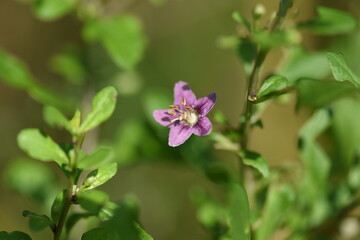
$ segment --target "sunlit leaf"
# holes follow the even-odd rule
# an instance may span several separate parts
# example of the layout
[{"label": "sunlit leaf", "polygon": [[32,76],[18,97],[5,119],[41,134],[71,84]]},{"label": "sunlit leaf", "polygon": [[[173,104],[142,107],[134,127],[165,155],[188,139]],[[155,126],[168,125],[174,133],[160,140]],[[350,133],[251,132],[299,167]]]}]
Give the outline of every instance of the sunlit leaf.
[{"label": "sunlit leaf", "polygon": [[85,155],[83,158],[79,159],[79,161],[77,165],[78,168],[82,169],[86,169],[95,168],[105,163],[110,162],[113,158],[114,156],[113,151],[111,148],[105,147],[99,147],[99,148],[89,155]]},{"label": "sunlit leaf", "polygon": [[114,215],[116,211],[119,206],[118,204],[108,201],[104,203],[102,208],[100,210],[98,214],[99,220],[102,221],[106,221],[112,218]]},{"label": "sunlit leaf", "polygon": [[48,227],[51,223],[51,221],[49,217],[45,215],[41,215],[28,211],[23,211],[23,216],[29,218],[29,228],[33,231],[39,231],[43,230]]},{"label": "sunlit leaf", "polygon": [[258,170],[263,176],[264,177],[268,177],[269,173],[269,167],[265,159],[259,154],[255,152],[247,151],[241,151],[240,154],[242,157],[243,163],[248,166],[250,166]]},{"label": "sunlit leaf", "polygon": [[49,125],[53,127],[55,126],[62,127],[70,131],[72,130],[69,120],[57,109],[55,107],[49,106],[48,105],[44,107],[43,112],[44,119]]},{"label": "sunlit leaf", "polygon": [[261,102],[266,100],[280,95],[284,93],[280,92],[279,91],[287,87],[288,83],[288,81],[285,77],[277,75],[275,75],[266,79],[263,83],[260,88],[257,96],[258,98],[258,102]]},{"label": "sunlit leaf", "polygon": [[347,33],[353,31],[357,28],[358,24],[357,19],[353,16],[345,12],[338,10],[321,6],[317,8],[317,12],[318,16],[313,20],[303,23],[302,23],[297,26],[301,29],[306,29],[318,34],[329,35],[340,34]]},{"label": "sunlit leaf", "polygon": [[89,173],[84,182],[82,186],[82,189],[86,189],[87,190],[95,188],[103,184],[109,180],[116,174],[117,170],[117,163],[109,163],[111,164],[104,165],[97,169],[96,169]]},{"label": "sunlit leaf", "polygon": [[39,160],[46,161],[55,161],[61,166],[68,163],[68,158],[64,152],[59,145],[54,142],[49,136],[45,136],[37,129],[25,129],[20,132],[17,138],[18,144],[20,148],[32,157]]},{"label": "sunlit leaf", "polygon": [[33,6],[36,14],[40,19],[49,21],[57,19],[72,11],[75,6],[76,2],[75,0],[34,0],[33,2]]},{"label": "sunlit leaf", "polygon": [[319,52],[314,53],[305,51],[302,47],[293,47],[289,52],[289,54],[286,60],[277,73],[287,78],[290,83],[294,83],[297,79],[303,78],[322,79],[328,76],[330,72],[329,65],[325,53]]},{"label": "sunlit leaf", "polygon": [[111,18],[93,20],[87,23],[83,33],[86,40],[92,42],[97,41],[101,42],[115,63],[122,68],[129,71],[133,71],[142,58],[146,46],[146,42],[141,23],[137,17],[132,15],[118,15]]},{"label": "sunlit leaf", "polygon": [[232,240],[247,240],[251,239],[250,230],[250,213],[249,204],[246,192],[241,186],[237,184],[233,184],[230,190],[230,201],[229,205],[230,217],[230,225]]},{"label": "sunlit leaf", "polygon": [[81,124],[79,130],[79,131],[83,133],[97,126],[108,119],[112,114],[115,108],[116,102],[117,92],[115,88],[113,87],[106,87],[96,94],[92,101],[92,111],[87,115],[85,119]]},{"label": "sunlit leaf", "polygon": [[333,74],[334,78],[339,81],[345,81],[347,80],[354,84],[355,86],[359,88],[360,86],[360,78],[348,67],[342,54],[338,53],[334,53],[328,52],[330,53],[327,53],[328,60]]}]

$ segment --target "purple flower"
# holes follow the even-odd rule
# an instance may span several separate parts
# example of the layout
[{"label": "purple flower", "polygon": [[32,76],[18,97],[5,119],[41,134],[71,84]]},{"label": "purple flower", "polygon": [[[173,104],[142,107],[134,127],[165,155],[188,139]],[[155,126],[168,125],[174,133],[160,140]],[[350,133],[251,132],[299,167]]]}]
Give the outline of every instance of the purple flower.
[{"label": "purple flower", "polygon": [[215,103],[217,94],[213,93],[197,100],[195,95],[190,88],[187,83],[181,81],[176,83],[174,89],[174,104],[170,105],[170,109],[162,110],[155,110],[153,113],[155,120],[161,124],[170,128],[169,139],[169,146],[175,147],[182,144],[193,134],[200,136],[208,135],[213,127],[209,119],[204,116],[211,110]]}]

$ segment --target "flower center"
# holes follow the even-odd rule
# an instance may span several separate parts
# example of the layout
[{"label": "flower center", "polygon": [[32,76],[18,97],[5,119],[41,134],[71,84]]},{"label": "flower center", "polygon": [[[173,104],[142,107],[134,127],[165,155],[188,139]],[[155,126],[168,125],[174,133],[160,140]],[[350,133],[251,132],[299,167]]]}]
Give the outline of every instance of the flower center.
[{"label": "flower center", "polygon": [[197,123],[199,119],[199,115],[196,110],[192,107],[186,105],[186,101],[184,98],[181,103],[182,106],[185,106],[181,109],[179,105],[171,105],[169,110],[168,111],[169,114],[177,117],[169,121],[172,123],[178,120],[179,120],[180,124],[192,127],[193,126]]}]

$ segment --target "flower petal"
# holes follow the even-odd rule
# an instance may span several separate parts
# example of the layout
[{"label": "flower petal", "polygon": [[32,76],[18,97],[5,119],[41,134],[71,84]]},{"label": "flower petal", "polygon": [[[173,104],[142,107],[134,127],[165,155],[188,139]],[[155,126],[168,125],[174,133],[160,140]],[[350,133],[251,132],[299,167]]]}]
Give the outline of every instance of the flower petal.
[{"label": "flower petal", "polygon": [[209,134],[212,128],[212,125],[210,121],[207,117],[204,117],[200,118],[195,126],[193,126],[193,132],[195,135],[202,136]]},{"label": "flower petal", "polygon": [[167,109],[165,110],[157,110],[153,111],[153,116],[155,120],[159,123],[164,126],[169,126],[171,124],[170,121],[171,120],[175,117],[169,114]]},{"label": "flower petal", "polygon": [[194,105],[195,101],[196,101],[196,97],[186,82],[184,82],[180,81],[175,84],[174,91],[174,105],[181,105],[181,102],[184,98],[186,101],[186,105],[190,106]]},{"label": "flower petal", "polygon": [[200,115],[201,116],[205,116],[213,107],[215,103],[216,99],[216,94],[214,93],[211,94],[205,97],[198,99],[195,103],[195,107],[197,111]]},{"label": "flower petal", "polygon": [[169,146],[175,147],[180,145],[182,144],[192,135],[193,131],[191,127],[179,124],[175,124],[171,126],[169,136],[169,143],[168,141]]}]

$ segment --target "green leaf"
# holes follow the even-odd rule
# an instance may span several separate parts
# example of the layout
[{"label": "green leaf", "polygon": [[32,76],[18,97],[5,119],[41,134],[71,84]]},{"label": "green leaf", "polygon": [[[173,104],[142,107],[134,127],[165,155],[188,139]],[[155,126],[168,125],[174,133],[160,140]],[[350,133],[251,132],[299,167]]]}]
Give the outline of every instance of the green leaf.
[{"label": "green leaf", "polygon": [[250,231],[250,210],[247,195],[243,187],[238,184],[233,184],[230,190],[230,203],[229,207],[230,213],[230,225],[232,240],[251,240]]},{"label": "green leaf", "polygon": [[66,155],[59,145],[54,142],[49,136],[45,136],[37,129],[26,129],[21,131],[18,135],[17,139],[19,147],[33,158],[44,161],[55,161],[61,166],[68,163],[68,159]]},{"label": "green leaf", "polygon": [[29,200],[33,201],[40,206],[46,207],[50,206],[53,200],[53,196],[57,193],[58,188],[55,181],[56,177],[54,172],[41,163],[32,159],[17,159],[10,162],[3,173],[4,181],[5,185],[10,189],[20,194]]},{"label": "green leaf", "polygon": [[278,71],[277,73],[282,76],[286,77],[290,83],[294,83],[296,81],[301,78],[324,79],[330,72],[330,68],[325,53],[319,52],[315,53],[306,51],[302,48],[297,46],[290,49],[289,54],[285,62]]},{"label": "green leaf", "polygon": [[275,30],[269,33],[269,32],[264,30],[256,32],[252,35],[252,41],[255,43],[260,45],[263,49],[267,50],[278,47],[283,46],[285,46],[297,44],[301,42],[301,36],[299,32],[297,30],[293,29],[278,29],[280,30]]},{"label": "green leaf", "polygon": [[240,154],[243,160],[243,163],[248,166],[250,166],[258,170],[265,178],[269,176],[269,167],[265,159],[259,154],[255,152],[247,151],[241,151]]},{"label": "green leaf", "polygon": [[348,96],[354,93],[358,92],[354,85],[348,81],[339,82],[331,81],[323,81],[308,79],[301,79],[296,83],[297,91],[298,89],[297,100],[298,101],[297,105],[306,105],[314,108],[318,108],[323,107],[329,105],[333,101],[345,96]]},{"label": "green leaf", "polygon": [[0,231],[0,239],[3,240],[31,240],[31,237],[25,233],[23,232],[18,231],[14,231],[10,233],[4,231]]},{"label": "green leaf", "polygon": [[78,221],[84,218],[87,218],[93,216],[93,214],[89,213],[74,213],[67,218],[65,226],[67,232],[71,232],[70,231],[75,225]]},{"label": "green leaf", "polygon": [[343,81],[347,80],[354,84],[355,86],[359,88],[360,86],[360,78],[348,67],[342,54],[338,53],[334,53],[328,52],[330,53],[327,53],[328,60],[333,74],[334,78],[339,81]]},{"label": "green leaf", "polygon": [[334,137],[335,145],[336,149],[334,149],[336,156],[337,161],[334,162],[334,168],[337,172],[342,170],[347,171],[352,165],[356,159],[360,152],[360,148],[358,143],[360,142],[360,129],[359,125],[360,113],[360,105],[358,99],[344,98],[334,103],[331,108],[333,115],[333,119],[331,129]]},{"label": "green leaf", "polygon": [[315,141],[317,137],[329,127],[331,122],[330,115],[331,113],[325,109],[320,109],[312,115],[312,116],[304,125],[300,130],[300,136],[303,140],[310,141]]},{"label": "green leaf", "polygon": [[10,86],[26,91],[34,100],[46,105],[51,105],[55,106],[59,108],[68,110],[71,103],[68,99],[64,99],[48,89],[39,84],[31,74],[23,62],[12,56],[4,51],[5,50],[0,49],[0,77],[4,82]]},{"label": "green leaf", "polygon": [[53,127],[56,126],[62,127],[68,130],[68,131],[72,131],[72,128],[69,121],[59,110],[54,107],[48,105],[44,107],[43,112],[44,119],[49,125]]},{"label": "green leaf", "polygon": [[95,168],[99,166],[109,162],[114,158],[114,153],[112,149],[113,148],[103,147],[99,147],[99,148],[95,150],[92,154],[85,156],[78,161],[77,167],[81,169],[86,169]]},{"label": "green leaf", "polygon": [[108,201],[103,204],[103,206],[100,210],[98,214],[99,220],[103,222],[108,220],[112,218],[114,215],[116,211],[119,206],[118,204]]},{"label": "green leaf", "polygon": [[97,93],[95,97],[93,98],[92,103],[92,110],[87,116],[80,126],[79,130],[82,134],[89,130],[96,127],[100,124],[108,119],[112,114],[115,108],[116,102],[117,92],[115,88],[113,87],[106,87]]},{"label": "green leaf", "polygon": [[62,211],[63,205],[64,207],[64,202],[66,194],[66,190],[61,190],[63,191],[60,191],[53,202],[52,206],[51,207],[51,217],[54,222],[58,222],[60,215]]},{"label": "green leaf", "polygon": [[153,240],[153,238],[147,233],[145,231],[139,224],[135,222],[134,224],[139,236],[139,240]]},{"label": "green leaf", "polygon": [[83,191],[78,193],[77,196],[77,200],[81,207],[86,210],[93,214],[98,215],[101,210],[106,202],[108,202],[109,198],[109,196],[104,192],[97,190],[94,190],[90,191]]},{"label": "green leaf", "polygon": [[353,16],[345,12],[334,9],[321,6],[317,8],[317,12],[318,16],[313,20],[303,23],[302,23],[297,26],[301,29],[306,29],[311,31],[317,34],[326,35],[331,35],[348,33],[355,30],[358,25],[357,19]]},{"label": "green leaf", "polygon": [[251,41],[250,40],[250,39],[245,38],[241,38],[238,44],[238,47],[237,51],[238,55],[243,63],[244,67],[244,71],[245,71],[247,75],[250,75],[254,61],[257,55],[257,48],[256,44]]},{"label": "green leaf", "polygon": [[281,92],[278,92],[287,87],[288,81],[285,77],[276,75],[269,77],[263,83],[259,90],[257,97],[258,97],[258,101],[256,102],[261,102],[274,97],[275,97],[285,93]]},{"label": "green leaf", "polygon": [[75,6],[76,2],[75,0],[33,0],[33,6],[36,14],[39,19],[47,21],[55,20],[67,14],[73,10]]},{"label": "green leaf", "polygon": [[118,240],[117,236],[116,235],[113,231],[109,231],[108,229],[102,228],[96,228],[84,233],[81,238],[81,240]]},{"label": "green leaf", "polygon": [[51,67],[53,71],[61,75],[65,79],[69,82],[75,84],[80,84],[84,83],[86,76],[86,69],[84,63],[84,59],[83,59],[80,51],[74,47],[70,46],[63,51],[54,56],[51,60]]},{"label": "green leaf", "polygon": [[95,188],[103,184],[113,177],[116,174],[117,170],[117,163],[109,163],[111,164],[104,165],[101,167],[89,173],[81,188],[87,190]]},{"label": "green leaf", "polygon": [[114,17],[105,19],[98,19],[88,22],[85,26],[83,34],[85,39],[90,42],[98,41],[101,42],[115,63],[120,67],[128,71],[133,71],[142,58],[146,45],[146,41],[140,20],[136,16],[130,15],[119,15]]},{"label": "green leaf", "polygon": [[256,232],[256,240],[265,240],[270,239],[271,234],[281,225],[290,206],[293,201],[294,197],[294,192],[288,185],[283,185],[277,188],[275,187],[270,188],[268,194],[264,212],[262,219],[262,223]]},{"label": "green leaf", "polygon": [[29,217],[29,228],[34,231],[41,231],[48,227],[51,223],[51,221],[49,217],[45,215],[41,215],[28,211],[23,211],[23,216],[25,217]]},{"label": "green leaf", "polygon": [[251,26],[249,22],[246,18],[242,17],[240,13],[238,11],[234,11],[233,13],[232,11],[232,18],[237,22],[244,25],[249,32],[251,32]]}]

